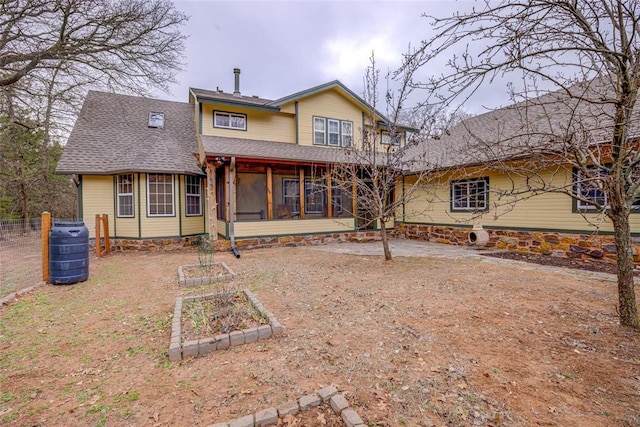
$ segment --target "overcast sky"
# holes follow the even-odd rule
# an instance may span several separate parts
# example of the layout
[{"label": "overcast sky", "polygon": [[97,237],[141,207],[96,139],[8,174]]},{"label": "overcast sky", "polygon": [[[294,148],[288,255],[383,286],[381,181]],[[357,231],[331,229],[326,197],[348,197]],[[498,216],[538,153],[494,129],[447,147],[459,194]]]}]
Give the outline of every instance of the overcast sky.
[{"label": "overcast sky", "polygon": [[[240,91],[245,95],[255,95],[269,99],[276,99],[333,80],[339,80],[359,95],[364,91],[363,77],[373,50],[382,73],[400,66],[401,55],[410,45],[417,46],[430,36],[431,27],[424,13],[439,15],[470,9],[475,1],[441,1],[437,0],[417,1],[266,1],[228,1],[208,0],[192,1],[174,0],[177,8],[191,17],[185,31],[190,35],[185,54],[186,70],[177,76],[179,83],[171,87],[171,95],[159,94],[158,97],[187,102],[189,87],[214,90],[218,87],[226,92],[232,92],[234,84],[233,67],[241,68]],[[479,92],[463,109],[476,114],[486,111],[485,107],[495,107],[508,104],[507,89],[504,84]],[[432,70],[421,70],[425,75],[438,70]]]}]

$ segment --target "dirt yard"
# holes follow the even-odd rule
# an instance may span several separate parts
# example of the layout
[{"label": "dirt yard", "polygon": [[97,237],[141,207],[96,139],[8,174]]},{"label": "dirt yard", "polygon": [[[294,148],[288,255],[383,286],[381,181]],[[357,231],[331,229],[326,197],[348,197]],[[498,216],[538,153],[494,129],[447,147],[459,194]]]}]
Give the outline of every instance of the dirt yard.
[{"label": "dirt yard", "polygon": [[[476,259],[398,258],[387,264],[380,257],[337,254],[304,247],[245,251],[239,260],[228,253],[216,254],[215,261],[225,261],[239,276],[232,286],[250,289],[287,329],[284,336],[226,350],[174,364],[167,359],[171,321],[176,296],[211,292],[213,286],[185,289],[177,285],[177,266],[197,263],[196,252],[115,254],[92,261],[89,281],[69,286],[43,286],[0,309],[0,424],[23,426],[205,426],[289,402],[327,385],[335,385],[369,426],[640,426],[640,333],[618,326],[616,283],[541,270],[529,264],[503,265]],[[291,425],[323,426],[320,416]]]}]

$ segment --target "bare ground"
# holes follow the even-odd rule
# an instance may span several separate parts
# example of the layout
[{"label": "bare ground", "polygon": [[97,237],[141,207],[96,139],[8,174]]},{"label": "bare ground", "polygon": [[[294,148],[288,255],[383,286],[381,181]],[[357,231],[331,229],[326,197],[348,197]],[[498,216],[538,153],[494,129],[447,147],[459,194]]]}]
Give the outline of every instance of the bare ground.
[{"label": "bare ground", "polygon": [[[240,276],[232,286],[249,288],[287,328],[284,336],[173,364],[167,358],[171,318],[176,297],[188,293],[211,293],[212,286],[186,290],[177,286],[176,266],[194,263],[196,252],[114,254],[92,262],[89,281],[72,286],[43,286],[0,309],[0,425],[150,425],[207,425],[283,404],[333,383],[370,426],[524,426],[640,426],[640,333],[619,326],[616,311],[616,283],[558,274],[521,264],[505,265],[469,259],[398,258],[387,264],[380,257],[333,254],[300,247],[245,251],[240,260],[227,253],[216,254],[216,261],[224,261]],[[323,425],[316,415],[303,425]]]}]

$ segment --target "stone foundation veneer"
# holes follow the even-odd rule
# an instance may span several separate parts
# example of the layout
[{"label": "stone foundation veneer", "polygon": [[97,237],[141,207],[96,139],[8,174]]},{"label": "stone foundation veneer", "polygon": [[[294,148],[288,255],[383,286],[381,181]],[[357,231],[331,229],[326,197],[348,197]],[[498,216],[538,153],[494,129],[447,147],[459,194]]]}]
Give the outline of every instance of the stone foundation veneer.
[{"label": "stone foundation veneer", "polygon": [[[317,245],[338,242],[364,242],[381,240],[380,232],[376,231],[364,231],[360,232],[324,234],[250,238],[246,239],[240,238],[236,239],[236,247],[240,250],[287,246],[291,247]],[[173,251],[193,247],[199,239],[199,235],[180,238],[148,239],[111,239],[111,246],[113,251]],[[215,243],[215,251],[230,251],[230,241],[220,238]]]},{"label": "stone foundation veneer", "polygon": [[[561,257],[587,259],[595,259],[612,262],[616,260],[616,248],[613,236],[601,235],[574,234],[553,232],[501,230],[485,228],[490,237],[486,247],[506,250],[523,253],[531,253]],[[468,235],[472,228],[466,227],[441,226],[422,224],[407,224],[399,223],[395,225],[394,236],[454,245],[469,245]],[[640,264],[640,238],[633,238],[634,263]]]}]

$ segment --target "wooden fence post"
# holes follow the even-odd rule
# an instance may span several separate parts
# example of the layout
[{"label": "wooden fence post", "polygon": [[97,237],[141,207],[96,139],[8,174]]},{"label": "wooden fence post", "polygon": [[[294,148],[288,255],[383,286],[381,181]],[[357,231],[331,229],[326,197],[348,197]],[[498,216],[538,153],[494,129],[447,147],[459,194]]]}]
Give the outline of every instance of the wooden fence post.
[{"label": "wooden fence post", "polygon": [[109,254],[110,252],[110,241],[109,232],[108,219],[108,215],[103,213],[102,217],[104,230],[105,248],[105,253]]},{"label": "wooden fence post", "polygon": [[42,279],[45,283],[49,281],[50,277],[49,264],[49,235],[51,227],[51,214],[48,212],[43,212],[41,216],[41,241],[42,247],[41,246],[42,257]]},{"label": "wooden fence post", "polygon": [[101,256],[101,232],[100,215],[96,213],[95,218],[95,240],[96,256],[99,257]]},{"label": "wooden fence post", "polygon": [[[107,214],[96,214],[95,219],[95,236],[96,256],[99,257],[103,256],[105,254],[110,253],[110,243],[108,223],[108,218]],[[105,248],[102,251],[101,235],[104,234],[104,244]]]}]

